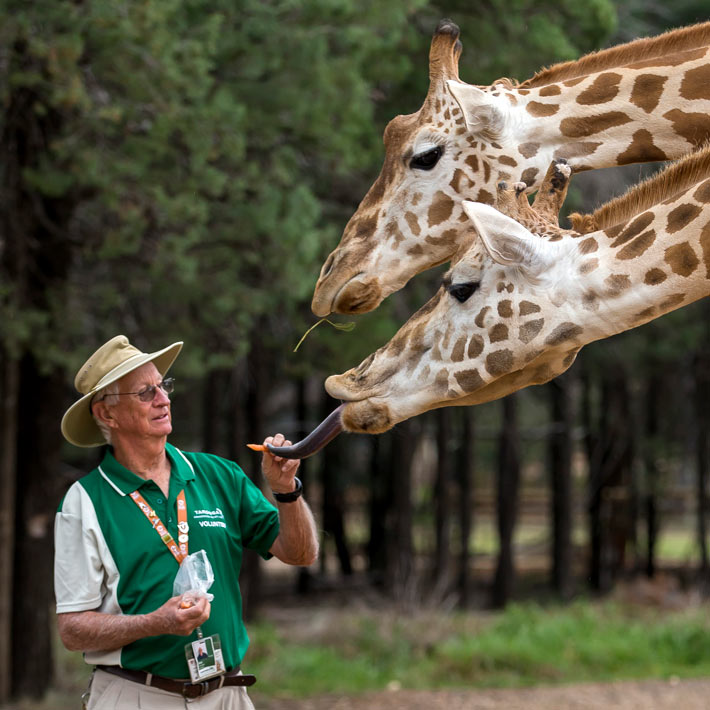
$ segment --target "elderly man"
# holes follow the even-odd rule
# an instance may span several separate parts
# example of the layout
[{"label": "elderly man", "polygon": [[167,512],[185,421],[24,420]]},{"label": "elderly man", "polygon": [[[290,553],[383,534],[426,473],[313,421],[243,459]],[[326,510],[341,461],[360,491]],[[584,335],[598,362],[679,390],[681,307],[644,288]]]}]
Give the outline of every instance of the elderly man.
[{"label": "elderly man", "polygon": [[[187,699],[198,698],[197,708],[253,708],[244,687],[254,682],[253,678],[238,670],[249,643],[243,622],[238,581],[244,546],[294,565],[310,565],[317,557],[318,546],[315,525],[296,475],[299,462],[263,454],[262,471],[277,503],[272,505],[236,464],[213,455],[183,452],[166,442],[172,429],[170,399],[174,380],[164,377],[182,348],[181,341],[154,353],[143,353],[119,335],[97,349],[80,370],[74,382],[82,396],[64,415],[61,429],[67,441],[85,448],[109,443],[100,466],[71,486],[60,506],[55,523],[55,583],[59,634],[67,649],[84,651],[86,662],[95,666],[87,708],[183,708]],[[183,558],[204,549],[214,571],[213,600],[203,595],[189,601],[173,594],[173,582]],[[263,443],[287,444],[280,433]],[[204,662],[204,647],[212,651],[213,665]]]}]

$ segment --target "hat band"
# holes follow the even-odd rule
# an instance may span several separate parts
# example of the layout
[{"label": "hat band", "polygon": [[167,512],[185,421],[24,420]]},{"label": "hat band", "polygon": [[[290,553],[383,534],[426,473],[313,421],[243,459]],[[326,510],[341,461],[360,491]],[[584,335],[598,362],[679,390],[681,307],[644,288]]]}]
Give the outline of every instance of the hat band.
[{"label": "hat band", "polygon": [[112,380],[111,379],[119,368],[123,367],[137,358],[144,357],[146,353],[138,352],[117,365],[103,377],[101,379],[89,392],[90,393],[97,391],[108,384],[111,384]]}]

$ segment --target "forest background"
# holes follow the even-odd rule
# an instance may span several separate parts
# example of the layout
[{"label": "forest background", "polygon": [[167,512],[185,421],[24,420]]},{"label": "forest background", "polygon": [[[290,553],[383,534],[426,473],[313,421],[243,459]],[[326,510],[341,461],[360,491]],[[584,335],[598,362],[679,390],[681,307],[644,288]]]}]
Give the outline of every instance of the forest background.
[{"label": "forest background", "polygon": [[[706,3],[592,0],[452,0],[446,4],[421,0],[210,0],[3,0],[0,4],[0,657],[0,702],[14,696],[43,694],[53,681],[52,523],[57,505],[70,483],[97,464],[99,452],[73,448],[61,440],[58,421],[76,396],[71,385],[77,368],[100,343],[121,332],[146,352],[183,339],[186,345],[175,367],[174,444],[233,457],[258,481],[258,461],[243,445],[278,430],[296,441],[335,406],[321,386],[327,375],[346,370],[382,344],[435,291],[441,270],[423,274],[344,334],[323,323],[293,352],[302,334],[315,322],[308,304],[321,265],[380,169],[383,127],[395,114],[416,112],[426,94],[428,45],[439,19],[450,16],[460,27],[464,48],[459,75],[468,83],[487,84],[503,75],[522,80],[546,65],[624,41],[707,19]],[[531,593],[569,600],[583,592],[606,593],[630,573],[654,577],[663,562],[658,543],[671,527],[690,540],[672,560],[692,584],[708,585],[707,482],[710,385],[709,309],[703,302],[634,331],[586,348],[570,371],[556,381],[474,409],[443,409],[407,422],[381,437],[342,436],[302,467],[304,483],[325,537],[319,569],[295,571],[287,593],[314,594],[327,583],[363,584],[396,601],[411,604],[453,599],[461,608],[499,607]],[[567,209],[588,210],[649,171],[633,166],[574,178]],[[247,614],[255,616],[266,584],[256,558],[249,558],[242,578]],[[516,565],[535,556],[542,561],[534,590]],[[14,664],[12,651],[22,639],[32,639],[33,653]],[[535,513],[537,528],[519,526],[525,510]]]}]

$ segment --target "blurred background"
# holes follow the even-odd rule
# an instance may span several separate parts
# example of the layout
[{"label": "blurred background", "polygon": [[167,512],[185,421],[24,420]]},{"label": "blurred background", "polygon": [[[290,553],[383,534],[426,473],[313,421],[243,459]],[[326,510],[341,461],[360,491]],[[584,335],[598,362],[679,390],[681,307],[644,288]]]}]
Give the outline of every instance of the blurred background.
[{"label": "blurred background", "polygon": [[[278,430],[297,441],[337,405],[323,390],[324,378],[358,364],[436,291],[442,269],[422,274],[371,314],[333,323],[356,322],[350,333],[322,324],[293,352],[303,333],[315,323],[309,302],[320,267],[382,166],[382,130],[394,115],[418,111],[428,88],[428,46],[439,19],[449,17],[462,28],[461,80],[482,85],[504,76],[524,80],[544,66],[621,42],[708,19],[706,1],[451,0],[447,3],[407,0],[2,0],[0,15],[0,706],[66,707],[89,675],[79,658],[56,647],[51,567],[53,514],[69,485],[97,464],[102,454],[63,443],[58,425],[74,398],[74,372],[96,347],[119,332],[147,352],[184,339],[184,351],[174,367],[174,445],[228,456],[259,481],[259,458],[244,447]],[[253,643],[245,668],[259,673],[262,707],[280,693],[293,696],[427,685],[510,685],[616,677],[710,675],[710,635],[702,605],[710,586],[707,489],[710,422],[710,309],[702,302],[631,332],[584,348],[571,370],[555,381],[480,407],[442,409],[401,424],[383,436],[343,435],[302,466],[304,486],[322,532],[322,558],[313,568],[298,570],[247,558],[241,581]],[[658,166],[630,166],[580,175],[573,180],[566,210],[589,211]],[[447,672],[407,676],[407,669],[442,662]]]}]

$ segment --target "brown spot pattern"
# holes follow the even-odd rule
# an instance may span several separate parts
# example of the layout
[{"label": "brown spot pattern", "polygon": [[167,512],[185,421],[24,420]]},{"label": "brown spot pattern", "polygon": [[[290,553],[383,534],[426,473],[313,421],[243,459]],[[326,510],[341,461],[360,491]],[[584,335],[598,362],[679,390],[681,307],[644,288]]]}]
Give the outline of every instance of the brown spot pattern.
[{"label": "brown spot pattern", "polygon": [[555,346],[560,344],[565,341],[574,339],[583,333],[583,329],[579,326],[570,322],[564,322],[555,328],[553,331],[545,340],[545,345]]},{"label": "brown spot pattern", "polygon": [[686,203],[675,208],[668,214],[667,221],[667,232],[671,234],[681,230],[697,217],[702,208],[697,205]]},{"label": "brown spot pattern", "polygon": [[674,294],[665,299],[659,305],[659,310],[667,310],[672,309],[680,305],[684,302],[685,298],[685,294],[681,293],[677,293],[679,294]]},{"label": "brown spot pattern", "polygon": [[582,141],[575,142],[572,142],[554,151],[554,159],[566,159],[566,160],[577,157],[590,155],[595,152],[598,147],[602,145],[602,142]]},{"label": "brown spot pattern", "polygon": [[674,245],[665,250],[664,259],[674,273],[684,277],[688,276],[696,270],[699,264],[698,258],[688,242]]},{"label": "brown spot pattern", "polygon": [[484,346],[484,342],[483,338],[479,335],[473,335],[470,340],[468,345],[467,354],[470,359],[476,358],[480,355],[483,350]]},{"label": "brown spot pattern", "polygon": [[633,134],[632,138],[632,142],[626,150],[618,155],[617,162],[620,165],[624,165],[638,162],[655,161],[662,161],[667,160],[667,156],[664,151],[657,147],[654,143],[652,134],[647,129],[640,129]]},{"label": "brown spot pattern", "polygon": [[446,221],[452,214],[454,206],[454,201],[447,195],[439,190],[434,197],[434,200],[428,211],[428,219],[429,227],[433,227]]},{"label": "brown spot pattern", "polygon": [[521,316],[525,316],[534,313],[540,312],[541,310],[540,306],[532,302],[526,300],[522,300],[519,305],[519,312]]},{"label": "brown spot pattern", "polygon": [[703,113],[688,113],[684,112],[679,109],[674,109],[664,114],[664,117],[673,123],[673,130],[694,145],[699,145],[707,139],[710,135],[710,115]]},{"label": "brown spot pattern", "polygon": [[590,273],[595,270],[599,267],[599,261],[596,257],[588,260],[581,264],[578,271],[582,275]]},{"label": "brown spot pattern", "polygon": [[489,332],[489,338],[491,343],[499,342],[504,341],[508,339],[508,329],[506,325],[502,324],[496,324]]},{"label": "brown spot pattern", "polygon": [[520,326],[519,331],[519,340],[526,344],[532,341],[540,332],[544,324],[544,319],[538,319],[529,321]]},{"label": "brown spot pattern", "polygon": [[499,316],[505,318],[509,318],[513,316],[512,302],[509,300],[504,300],[499,302],[497,308]]},{"label": "brown spot pattern", "polygon": [[581,254],[588,254],[598,250],[598,243],[595,238],[589,237],[580,242],[579,246],[579,250]]},{"label": "brown spot pattern", "polygon": [[466,392],[474,391],[480,388],[485,384],[477,369],[470,369],[459,372],[456,372],[454,376],[462,390]]},{"label": "brown spot pattern", "polygon": [[563,119],[560,124],[561,133],[566,136],[572,138],[581,138],[590,136],[610,129],[614,127],[624,125],[628,123],[632,120],[626,113],[618,111],[610,111],[612,112],[603,113],[581,118],[576,118],[572,117]]},{"label": "brown spot pattern", "polygon": [[411,232],[415,236],[419,236],[421,232],[421,229],[417,218],[415,214],[410,211],[405,213],[405,220],[407,223]]},{"label": "brown spot pattern", "polygon": [[667,276],[663,270],[657,268],[653,268],[646,272],[644,279],[644,283],[648,285],[654,286],[659,284],[666,280]]},{"label": "brown spot pattern", "polygon": [[503,155],[498,157],[498,161],[503,164],[512,167],[516,167],[518,163],[517,162],[516,160],[508,156]]},{"label": "brown spot pattern", "polygon": [[486,361],[486,370],[494,377],[503,375],[511,370],[513,363],[513,356],[511,351],[506,349],[494,351],[494,352],[487,356]]},{"label": "brown spot pattern", "polygon": [[613,296],[619,295],[623,291],[627,289],[632,285],[628,275],[612,274],[606,278],[604,282],[608,289],[608,295]]},{"label": "brown spot pattern", "polygon": [[667,77],[653,74],[641,74],[636,79],[634,83],[630,98],[631,102],[639,107],[647,113],[651,112],[655,109],[659,102]]},{"label": "brown spot pattern", "polygon": [[460,188],[461,180],[465,178],[465,174],[460,168],[456,168],[454,174],[450,183],[451,188],[457,193],[461,193],[461,186]]},{"label": "brown spot pattern", "polygon": [[576,100],[580,105],[594,105],[608,102],[612,100],[617,96],[622,75],[614,72],[606,72],[599,75],[590,86],[580,93]]},{"label": "brown spot pattern", "polygon": [[556,114],[559,110],[560,106],[557,104],[548,104],[534,101],[530,101],[526,106],[526,110],[534,117],[547,117]]},{"label": "brown spot pattern", "polygon": [[700,202],[704,202],[705,203],[710,202],[710,179],[704,181],[695,191],[693,194],[693,198]]},{"label": "brown spot pattern", "polygon": [[484,320],[487,313],[491,308],[488,306],[483,307],[474,320],[475,325],[480,328],[484,328]]},{"label": "brown spot pattern", "polygon": [[553,84],[543,87],[540,91],[538,96],[544,97],[560,95],[561,93],[561,89],[557,84]]},{"label": "brown spot pattern", "polygon": [[476,173],[479,171],[479,167],[478,156],[472,155],[466,158],[464,162],[471,168],[474,173]]},{"label": "brown spot pattern", "polygon": [[648,230],[630,242],[616,253],[616,258],[620,260],[627,260],[635,258],[643,254],[654,242],[656,238],[656,234],[655,230]]},{"label": "brown spot pattern", "polygon": [[531,167],[524,170],[521,176],[521,181],[526,183],[526,185],[531,186],[535,183],[535,181],[540,169]]},{"label": "brown spot pattern", "polygon": [[537,154],[540,147],[540,143],[530,142],[526,142],[518,146],[518,150],[523,157],[530,158]]},{"label": "brown spot pattern", "polygon": [[494,204],[495,198],[491,193],[484,189],[480,189],[476,198],[476,201],[481,202],[487,204]]},{"label": "brown spot pattern", "polygon": [[[629,241],[639,234],[651,224],[655,218],[653,212],[647,211],[637,217],[627,226],[621,232],[611,245],[613,249]],[[607,235],[610,237],[616,236],[611,229],[606,231]]]},{"label": "brown spot pattern", "polygon": [[463,361],[466,343],[466,337],[460,337],[455,344],[452,350],[451,357],[452,362],[459,362]]},{"label": "brown spot pattern", "polygon": [[706,99],[710,99],[710,65],[705,64],[696,68],[687,71],[681,83],[680,90],[681,97],[689,100]]}]

